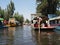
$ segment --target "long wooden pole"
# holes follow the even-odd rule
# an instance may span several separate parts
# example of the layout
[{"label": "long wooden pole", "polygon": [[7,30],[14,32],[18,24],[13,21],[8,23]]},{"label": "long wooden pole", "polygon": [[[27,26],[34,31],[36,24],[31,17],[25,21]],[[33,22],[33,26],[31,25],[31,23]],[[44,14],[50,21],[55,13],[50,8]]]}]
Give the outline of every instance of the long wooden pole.
[{"label": "long wooden pole", "polygon": [[[40,29],[41,28],[40,25],[40,21],[41,21],[39,17],[39,33],[39,35],[41,30]],[[40,45],[41,45],[41,37],[40,39]]]},{"label": "long wooden pole", "polygon": [[39,23],[38,21],[39,29],[39,34],[40,32],[40,27],[41,29],[40,24],[41,19],[39,17]]}]

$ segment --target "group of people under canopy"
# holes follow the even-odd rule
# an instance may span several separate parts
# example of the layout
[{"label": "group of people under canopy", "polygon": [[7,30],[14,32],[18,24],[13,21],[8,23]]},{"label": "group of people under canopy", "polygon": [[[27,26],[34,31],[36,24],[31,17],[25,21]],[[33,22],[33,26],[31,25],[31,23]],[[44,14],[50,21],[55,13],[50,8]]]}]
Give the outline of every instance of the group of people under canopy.
[{"label": "group of people under canopy", "polygon": [[[40,25],[40,27],[44,26],[42,27],[47,27],[48,25],[46,21],[41,18],[39,19],[40,18],[35,17],[32,21],[32,23],[37,24],[38,24],[38,21]],[[36,21],[33,21],[34,20]],[[40,20],[40,23],[39,21]]]}]

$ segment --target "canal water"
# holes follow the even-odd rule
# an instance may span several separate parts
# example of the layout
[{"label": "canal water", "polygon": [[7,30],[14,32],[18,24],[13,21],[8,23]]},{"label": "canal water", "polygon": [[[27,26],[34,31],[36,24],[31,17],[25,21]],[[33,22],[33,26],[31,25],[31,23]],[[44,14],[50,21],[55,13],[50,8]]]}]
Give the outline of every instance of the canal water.
[{"label": "canal water", "polygon": [[60,45],[60,30],[47,31],[43,31],[35,30],[31,29],[31,26],[25,25],[24,26],[20,27],[22,26],[18,27],[10,27],[7,29],[8,28],[2,29],[0,29],[0,45]]}]

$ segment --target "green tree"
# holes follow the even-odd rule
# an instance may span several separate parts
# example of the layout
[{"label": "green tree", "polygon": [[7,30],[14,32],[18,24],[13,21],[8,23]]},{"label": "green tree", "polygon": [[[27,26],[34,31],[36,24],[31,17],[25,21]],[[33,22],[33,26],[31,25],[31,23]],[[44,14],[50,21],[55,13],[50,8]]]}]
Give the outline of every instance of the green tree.
[{"label": "green tree", "polygon": [[40,4],[37,5],[37,13],[40,13],[47,5],[47,0],[42,0]]},{"label": "green tree", "polygon": [[57,15],[60,15],[60,11],[58,9],[56,12]]},{"label": "green tree", "polygon": [[57,8],[60,9],[60,0],[58,0]]},{"label": "green tree", "polygon": [[4,11],[0,6],[0,14],[1,18],[4,18]]},{"label": "green tree", "polygon": [[24,20],[24,18],[22,14],[21,16],[18,12],[14,14],[15,19],[21,23],[21,26],[23,24]]},{"label": "green tree", "polygon": [[13,2],[11,1],[13,0],[11,0],[9,5],[7,7],[7,12],[10,18],[11,17],[12,17],[14,13],[15,7]]},{"label": "green tree", "polygon": [[[55,14],[57,10],[56,11],[58,5],[58,9],[60,6],[60,0],[40,0],[41,3],[38,4],[36,10],[37,8],[37,13],[41,13],[46,16],[48,15],[46,14]],[[39,0],[36,1],[38,2]]]},{"label": "green tree", "polygon": [[19,13],[18,12],[14,14],[14,17],[18,22],[19,20],[18,16],[19,18]]},{"label": "green tree", "polygon": [[19,21],[22,25],[24,21],[24,19],[23,15],[20,15],[19,18],[20,21]]},{"label": "green tree", "polygon": [[11,0],[8,6],[7,5],[7,9],[2,9],[0,6],[0,16],[5,19],[8,20],[9,20],[9,18],[13,16],[15,8],[14,5],[15,4],[11,1],[13,0]]},{"label": "green tree", "polygon": [[4,11],[4,19],[9,20],[9,16],[6,9]]},{"label": "green tree", "polygon": [[25,22],[28,23],[30,22],[27,18]]}]

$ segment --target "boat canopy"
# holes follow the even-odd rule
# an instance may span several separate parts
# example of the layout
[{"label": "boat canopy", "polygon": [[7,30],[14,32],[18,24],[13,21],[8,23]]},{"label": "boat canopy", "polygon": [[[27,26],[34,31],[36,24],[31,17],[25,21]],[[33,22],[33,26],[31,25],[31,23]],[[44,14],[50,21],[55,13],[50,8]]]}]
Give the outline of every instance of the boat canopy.
[{"label": "boat canopy", "polygon": [[53,20],[60,19],[60,16],[52,18],[48,19],[50,20]]}]

